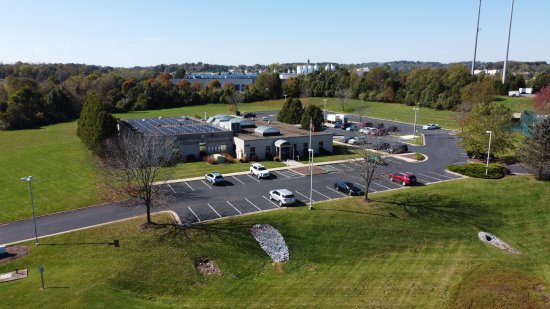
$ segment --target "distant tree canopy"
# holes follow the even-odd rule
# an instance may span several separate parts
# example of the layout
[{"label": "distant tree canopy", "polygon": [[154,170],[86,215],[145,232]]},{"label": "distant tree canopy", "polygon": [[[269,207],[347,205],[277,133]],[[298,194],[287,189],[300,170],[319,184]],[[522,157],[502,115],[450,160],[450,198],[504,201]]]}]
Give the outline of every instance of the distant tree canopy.
[{"label": "distant tree canopy", "polygon": [[[494,94],[505,94],[508,90],[531,84],[536,92],[550,84],[550,66],[542,62],[523,63],[510,62],[510,72],[522,72],[522,74],[510,74],[504,86],[496,76],[470,76],[467,64],[444,65],[439,63],[402,62],[383,64],[369,63],[370,70],[361,75],[356,73],[353,65],[341,65],[334,71],[321,70],[281,81],[277,73],[267,73],[276,70],[287,70],[292,64],[265,66],[259,65],[234,67],[196,63],[161,65],[150,67],[118,68],[76,64],[29,64],[20,62],[6,65],[0,64],[0,129],[21,129],[39,126],[77,118],[88,94],[94,92],[110,113],[178,107],[210,103],[227,103],[237,108],[237,103],[276,99],[284,97],[297,98],[310,96],[323,97],[340,97],[344,108],[348,99],[358,99],[368,101],[393,102],[437,109],[458,110],[465,101],[485,94],[474,93],[479,89],[486,91],[492,82]],[[241,92],[230,86],[222,86],[219,80],[203,85],[198,81],[192,82],[181,80],[174,84],[170,78],[184,78],[188,72],[222,72],[230,69],[245,70],[269,70],[258,75],[254,82]],[[479,68],[499,68],[500,63],[488,64],[484,63]],[[540,74],[523,74],[532,70]]]}]

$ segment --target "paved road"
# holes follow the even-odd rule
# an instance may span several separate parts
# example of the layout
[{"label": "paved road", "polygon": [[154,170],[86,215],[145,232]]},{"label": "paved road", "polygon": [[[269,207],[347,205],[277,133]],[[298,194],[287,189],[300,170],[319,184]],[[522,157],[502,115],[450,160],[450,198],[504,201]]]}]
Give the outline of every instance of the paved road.
[{"label": "paved road", "polygon": [[[269,179],[258,179],[247,174],[243,175],[226,176],[226,184],[214,187],[203,180],[185,181],[164,185],[162,189],[167,200],[166,206],[154,209],[157,211],[170,210],[178,214],[182,222],[196,222],[279,208],[277,204],[269,200],[268,191],[272,189],[290,188],[295,194],[300,206],[309,203],[310,187],[310,177],[298,173],[290,169],[273,171],[274,176]],[[457,145],[458,139],[446,130],[435,130],[429,131],[419,129],[425,134],[426,146],[410,146],[410,152],[421,152],[430,157],[428,161],[420,163],[412,163],[392,158],[388,168],[394,171],[407,171],[415,173],[421,185],[459,178],[444,171],[447,165],[453,163],[465,162],[467,158],[465,152]],[[97,206],[40,217],[37,221],[39,235],[49,235],[142,215],[146,212],[143,206],[126,207],[122,202]],[[320,165],[327,173],[313,176],[313,185],[312,198],[313,202],[345,197],[343,193],[334,190],[333,185],[335,181],[344,180],[353,182],[363,189],[359,175],[353,174],[359,167],[357,162],[345,162]],[[29,219],[10,223],[0,226],[0,245],[34,239],[33,221]],[[399,188],[399,184],[393,183],[386,179],[374,181],[369,192],[379,192]],[[396,125],[403,131],[412,133],[412,126],[384,121],[388,125]],[[340,134],[358,134],[337,129],[329,129]],[[375,124],[382,121],[374,119]]]}]

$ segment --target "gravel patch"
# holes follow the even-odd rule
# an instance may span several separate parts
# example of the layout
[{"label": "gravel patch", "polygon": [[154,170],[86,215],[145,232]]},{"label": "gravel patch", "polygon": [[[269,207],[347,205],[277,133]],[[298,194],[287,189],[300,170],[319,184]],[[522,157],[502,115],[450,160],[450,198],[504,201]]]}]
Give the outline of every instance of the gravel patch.
[{"label": "gravel patch", "polygon": [[493,235],[486,232],[480,231],[478,234],[478,238],[483,242],[491,245],[509,253],[514,254],[520,254],[522,253],[518,250],[512,247],[497,237]]},{"label": "gravel patch", "polygon": [[263,250],[269,255],[274,262],[284,262],[289,260],[289,251],[287,246],[283,237],[277,229],[268,224],[255,224],[251,229],[251,233],[258,242]]}]

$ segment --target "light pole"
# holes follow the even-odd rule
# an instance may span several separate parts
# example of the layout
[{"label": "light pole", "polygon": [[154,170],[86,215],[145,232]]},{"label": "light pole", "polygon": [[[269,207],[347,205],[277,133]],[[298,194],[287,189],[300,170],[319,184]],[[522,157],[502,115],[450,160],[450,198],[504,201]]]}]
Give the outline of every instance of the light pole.
[{"label": "light pole", "polygon": [[506,55],[505,61],[504,64],[502,80],[502,84],[505,84],[506,78],[507,66],[509,51],[510,39],[512,23],[513,11],[514,4],[514,0],[512,0],[511,4],[510,15],[509,27],[507,44]]},{"label": "light pole", "polygon": [[419,107],[415,107],[414,109],[413,107],[414,115],[414,119],[413,130],[414,130],[413,134],[414,138],[416,138],[416,134],[417,130],[416,129],[417,113],[419,111]]},{"label": "light pole", "polygon": [[477,23],[476,32],[475,44],[474,51],[474,55],[471,67],[471,75],[474,75],[475,67],[476,56],[478,39],[478,35],[480,30],[482,30],[479,27],[480,16],[481,4],[481,0],[479,0],[478,13]]},{"label": "light pole", "polygon": [[26,181],[29,182],[30,194],[31,202],[33,217],[34,224],[35,240],[35,245],[39,245],[37,230],[36,218],[35,213],[34,201],[33,197],[32,182],[32,176],[27,176],[29,177],[25,177],[21,178],[22,181]]},{"label": "light pole", "polygon": [[286,102],[287,96],[286,94],[283,95],[285,99],[285,103]]},{"label": "light pole", "polygon": [[312,123],[312,119],[310,119],[310,129],[309,144],[308,155],[309,153],[310,181],[310,187],[309,206],[309,210],[313,210],[312,203],[312,187],[313,165],[313,161],[314,151],[312,147],[312,128],[313,124]]},{"label": "light pole", "polygon": [[323,99],[324,105],[323,116],[324,114],[324,121],[326,121],[326,109],[327,99]]},{"label": "light pole", "polygon": [[486,168],[485,175],[488,175],[488,168],[490,157],[491,146],[492,136],[493,131],[486,131],[485,133],[489,134],[489,138],[488,151],[487,155]]}]

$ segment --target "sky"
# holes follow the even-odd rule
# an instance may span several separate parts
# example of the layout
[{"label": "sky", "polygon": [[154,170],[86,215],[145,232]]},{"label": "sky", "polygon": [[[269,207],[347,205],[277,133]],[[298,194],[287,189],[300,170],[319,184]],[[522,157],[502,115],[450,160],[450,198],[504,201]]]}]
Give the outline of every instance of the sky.
[{"label": "sky", "polygon": [[[301,62],[329,62],[350,64],[407,60],[412,61],[433,61],[447,63],[473,60],[479,0],[232,0],[87,0],[0,0],[0,63],[14,63],[18,61],[34,63],[80,63],[119,67],[145,66],[193,62],[230,65],[244,65]],[[514,7],[509,59],[520,61],[550,61],[550,17],[550,0],[516,0]],[[482,0],[477,60],[485,62],[503,61],[505,57],[511,4],[511,0]]]}]

